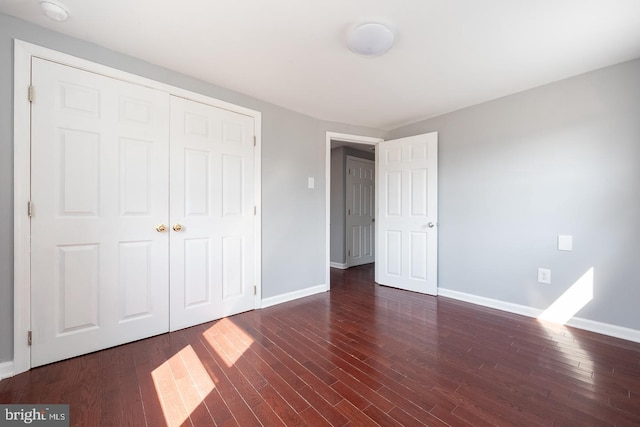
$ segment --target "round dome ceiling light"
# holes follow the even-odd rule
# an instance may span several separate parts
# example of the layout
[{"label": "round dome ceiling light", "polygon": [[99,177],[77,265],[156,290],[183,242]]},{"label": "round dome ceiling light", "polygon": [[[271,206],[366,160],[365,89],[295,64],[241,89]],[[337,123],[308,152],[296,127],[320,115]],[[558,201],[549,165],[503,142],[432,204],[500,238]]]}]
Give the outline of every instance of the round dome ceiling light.
[{"label": "round dome ceiling light", "polygon": [[58,22],[62,22],[67,20],[69,16],[68,10],[66,6],[60,2],[56,0],[40,0],[40,5],[45,15],[51,19]]},{"label": "round dome ceiling light", "polygon": [[351,33],[348,38],[348,47],[355,53],[368,56],[373,56],[380,55],[386,52],[392,47],[394,40],[394,34],[385,25],[378,23],[367,23],[356,27]]}]

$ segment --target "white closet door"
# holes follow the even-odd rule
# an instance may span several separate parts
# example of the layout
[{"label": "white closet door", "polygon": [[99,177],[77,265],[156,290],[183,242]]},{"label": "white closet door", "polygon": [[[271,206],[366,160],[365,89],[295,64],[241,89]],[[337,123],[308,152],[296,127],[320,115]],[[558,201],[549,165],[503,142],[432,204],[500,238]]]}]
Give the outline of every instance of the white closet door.
[{"label": "white closet door", "polygon": [[31,259],[32,367],[166,332],[169,326],[168,297],[168,233],[155,231],[158,224],[167,224],[168,202],[169,96],[164,93],[47,61],[33,58],[32,74],[35,97],[32,106],[32,189],[33,215],[31,223]]},{"label": "white closet door", "polygon": [[438,179],[437,168],[437,132],[380,142],[376,150],[378,202],[377,224],[376,283],[433,295],[437,295],[437,223],[438,219],[437,198]]},{"label": "white closet door", "polygon": [[176,330],[254,308],[255,263],[254,198],[254,127],[253,118],[178,97],[171,97],[171,176],[170,245],[171,259],[170,270],[171,330]]}]

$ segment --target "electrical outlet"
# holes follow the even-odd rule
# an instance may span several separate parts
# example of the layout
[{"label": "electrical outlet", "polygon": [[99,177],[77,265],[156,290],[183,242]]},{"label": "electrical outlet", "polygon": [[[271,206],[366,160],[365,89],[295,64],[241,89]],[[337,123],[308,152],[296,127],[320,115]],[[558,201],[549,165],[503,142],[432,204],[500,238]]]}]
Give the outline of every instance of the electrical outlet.
[{"label": "electrical outlet", "polygon": [[551,270],[542,268],[538,268],[538,282],[540,283],[547,284],[551,284]]}]

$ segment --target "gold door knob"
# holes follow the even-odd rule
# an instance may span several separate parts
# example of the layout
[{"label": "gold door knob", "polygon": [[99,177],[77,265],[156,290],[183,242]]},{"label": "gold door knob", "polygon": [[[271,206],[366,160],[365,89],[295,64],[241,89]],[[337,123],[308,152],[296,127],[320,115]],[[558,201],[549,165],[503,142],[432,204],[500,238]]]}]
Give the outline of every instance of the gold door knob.
[{"label": "gold door knob", "polygon": [[166,226],[164,224],[160,224],[156,226],[156,231],[159,232],[165,232],[166,230]]},{"label": "gold door knob", "polygon": [[183,227],[181,224],[174,224],[176,225],[172,225],[174,226],[172,227],[174,231],[178,232],[182,231]]}]

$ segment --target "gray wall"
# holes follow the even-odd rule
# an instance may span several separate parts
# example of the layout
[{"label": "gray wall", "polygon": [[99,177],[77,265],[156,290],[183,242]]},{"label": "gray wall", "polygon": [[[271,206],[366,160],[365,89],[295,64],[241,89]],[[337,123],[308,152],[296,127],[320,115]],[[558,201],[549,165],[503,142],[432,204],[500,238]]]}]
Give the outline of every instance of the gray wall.
[{"label": "gray wall", "polygon": [[[262,112],[262,170],[263,266],[262,271],[263,297],[267,298],[325,283],[325,134],[329,131],[377,137],[385,136],[386,132],[341,124],[320,121],[229,90],[206,83],[103,48],[96,45],[62,35],[0,13],[0,362],[13,359],[13,102],[13,39],[16,38],[213,97]],[[307,190],[307,179],[310,175],[315,178],[315,189]]]},{"label": "gray wall", "polygon": [[331,262],[343,264],[346,262],[346,240],[345,235],[346,219],[345,215],[346,203],[346,157],[349,156],[357,157],[371,160],[375,160],[375,153],[363,151],[349,147],[343,146],[331,149],[331,155],[330,200],[330,258]]},{"label": "gray wall", "polygon": [[[595,297],[577,316],[640,330],[640,315],[636,305],[640,298],[640,226],[640,109],[640,59],[524,92],[395,130],[390,135],[396,138],[431,131],[439,131],[439,285],[445,288],[538,308],[545,308],[590,267],[595,267]],[[262,180],[263,202],[263,294],[266,298],[324,283],[325,223],[325,131],[386,138],[386,132],[317,120],[76,39],[70,38],[0,14],[0,362],[12,359],[13,327],[13,38],[17,38],[263,112]],[[556,251],[557,233],[574,235],[574,252]],[[536,269],[543,266],[552,270],[552,285],[536,284]],[[309,175],[316,179],[315,190],[306,189]]]},{"label": "gray wall", "polygon": [[[547,308],[589,268],[594,267],[594,299],[577,313],[577,317],[640,330],[640,225],[640,59],[544,86],[394,130],[390,137],[395,138],[433,131],[439,131],[439,287],[542,309]],[[573,234],[574,252],[559,252],[556,245],[557,234]],[[552,269],[552,285],[537,284],[537,267]]]}]

